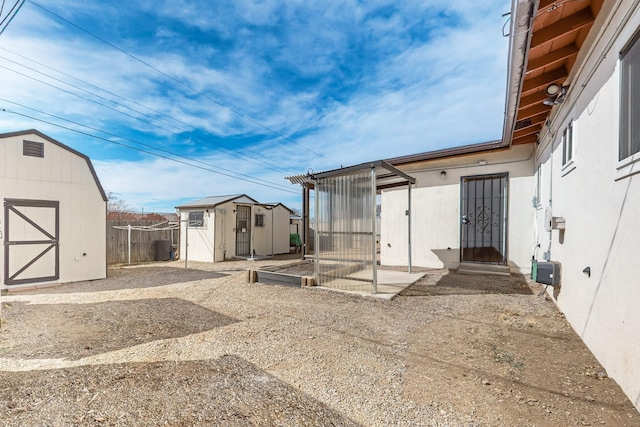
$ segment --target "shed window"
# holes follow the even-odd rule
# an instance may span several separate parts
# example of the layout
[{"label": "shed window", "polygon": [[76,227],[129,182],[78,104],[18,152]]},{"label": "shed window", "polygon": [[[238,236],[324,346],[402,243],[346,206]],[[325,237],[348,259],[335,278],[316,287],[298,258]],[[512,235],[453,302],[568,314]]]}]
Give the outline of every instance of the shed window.
[{"label": "shed window", "polygon": [[619,154],[619,160],[622,160],[635,154],[640,152],[640,43],[637,42],[640,38],[640,33],[637,33],[631,42],[621,53],[621,84],[620,129]]},{"label": "shed window", "polygon": [[44,143],[37,142],[24,140],[23,143],[23,155],[26,156],[37,157],[44,158]]},{"label": "shed window", "polygon": [[189,227],[204,227],[204,211],[191,211],[188,218],[189,222]]},{"label": "shed window", "polygon": [[258,227],[264,227],[265,225],[265,215],[263,214],[256,214],[255,217],[255,226]]}]

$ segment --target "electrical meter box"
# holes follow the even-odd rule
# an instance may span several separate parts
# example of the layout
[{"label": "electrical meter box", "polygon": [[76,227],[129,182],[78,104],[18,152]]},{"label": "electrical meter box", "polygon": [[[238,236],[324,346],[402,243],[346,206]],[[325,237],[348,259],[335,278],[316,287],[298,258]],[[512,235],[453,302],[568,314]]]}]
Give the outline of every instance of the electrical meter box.
[{"label": "electrical meter box", "polygon": [[546,262],[542,262],[532,261],[532,271],[531,276],[533,281],[539,283],[556,287],[560,287],[561,271],[561,266],[559,262],[552,261]]}]

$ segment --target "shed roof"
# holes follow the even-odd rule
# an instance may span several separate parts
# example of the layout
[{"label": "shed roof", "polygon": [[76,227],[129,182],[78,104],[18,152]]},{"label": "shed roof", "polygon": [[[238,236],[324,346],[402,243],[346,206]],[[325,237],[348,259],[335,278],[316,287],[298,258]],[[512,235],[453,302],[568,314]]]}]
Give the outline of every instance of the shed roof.
[{"label": "shed roof", "polygon": [[84,159],[85,160],[94,180],[103,200],[106,202],[108,198],[102,186],[89,157],[58,141],[50,137],[35,129],[25,130],[0,134],[0,139],[10,138],[20,136],[35,135],[67,151]]},{"label": "shed roof", "polygon": [[214,207],[219,205],[225,203],[233,201],[237,203],[260,204],[256,200],[250,197],[245,194],[238,194],[234,195],[214,196],[207,197],[186,203],[180,206],[177,206],[178,209],[188,208],[207,207]]}]

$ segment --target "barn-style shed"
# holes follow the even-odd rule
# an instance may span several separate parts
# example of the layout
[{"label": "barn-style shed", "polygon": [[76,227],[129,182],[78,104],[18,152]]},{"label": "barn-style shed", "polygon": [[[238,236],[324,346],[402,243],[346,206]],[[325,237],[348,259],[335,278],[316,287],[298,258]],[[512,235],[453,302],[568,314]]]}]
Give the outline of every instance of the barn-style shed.
[{"label": "barn-style shed", "polygon": [[98,279],[106,277],[106,210],[107,198],[89,158],[85,155],[36,130],[26,130],[17,132],[0,134],[0,199],[3,203],[3,212],[0,218],[0,287],[5,289],[38,284]]}]

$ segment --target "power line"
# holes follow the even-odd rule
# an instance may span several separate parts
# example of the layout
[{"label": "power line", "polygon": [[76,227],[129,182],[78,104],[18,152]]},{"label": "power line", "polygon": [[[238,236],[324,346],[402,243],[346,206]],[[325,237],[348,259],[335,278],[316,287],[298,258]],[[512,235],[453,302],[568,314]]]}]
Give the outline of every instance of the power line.
[{"label": "power line", "polygon": [[216,99],[197,90],[188,84],[176,78],[132,54],[83,28],[35,2],[34,0],[28,0],[34,5],[55,17],[113,48],[140,63],[150,68],[196,94],[228,110],[259,127],[316,155],[339,165],[340,163],[321,154],[266,126],[254,119],[227,105]]},{"label": "power line", "polygon": [[[200,166],[146,150],[135,147],[95,135],[83,131],[35,117],[3,108],[0,107],[0,111],[7,113],[16,115],[34,120],[83,135],[113,144],[178,163],[221,175],[270,188],[295,194],[299,192],[286,188],[282,188],[283,186],[256,178],[251,179],[233,175],[234,172],[227,173]],[[207,164],[202,162],[164,150],[152,146],[148,144],[132,141],[135,143],[152,148],[158,151],[163,152],[192,161]],[[104,133],[109,135],[109,133],[104,131],[98,130],[66,119],[60,118],[61,119],[74,124]],[[19,105],[11,101],[3,100],[4,101]],[[127,141],[129,139],[117,136]],[[223,168],[217,167],[224,170]],[[51,115],[53,117],[58,117]]]},{"label": "power line", "polygon": [[[180,130],[184,132],[201,132],[200,130],[183,121],[156,110],[140,103],[135,100],[127,98],[74,76],[63,71],[47,65],[4,47],[0,47],[0,50],[3,50],[23,59],[55,72],[103,92],[111,95],[124,101],[132,103],[189,128],[188,130]],[[280,172],[289,173],[291,169],[282,168],[262,153],[246,148],[243,149],[264,159],[259,161],[269,168],[276,167]],[[226,151],[230,155],[246,161],[255,162],[246,159],[253,159],[253,156],[242,154],[227,148],[217,147],[212,148]],[[1,58],[50,78],[60,81],[73,87],[75,86],[61,80],[55,78],[48,74],[38,71],[33,68],[4,57],[0,56]],[[155,118],[151,116],[124,105],[118,103],[112,100],[108,100],[129,109],[140,113],[155,120]],[[101,97],[94,93],[83,89],[79,89],[96,96]],[[169,122],[161,121],[172,126]]]},{"label": "power line", "polygon": [[[24,0],[17,0],[16,2],[11,9],[7,14],[0,22],[0,35],[1,35],[18,12],[22,6],[24,2]],[[3,1],[3,5],[2,3],[3,9],[5,4],[4,0]],[[1,26],[5,23],[4,27]],[[1,11],[0,13],[0,18],[1,16]]]},{"label": "power line", "polygon": [[[89,98],[84,97],[78,94],[25,74],[0,64],[0,67],[42,84],[48,86],[84,100],[111,110],[117,113],[122,114],[128,117],[146,124],[157,128],[177,136],[181,136],[180,134],[146,120],[140,118],[105,104]],[[32,68],[16,62],[4,57],[0,56],[1,58],[49,78],[72,87],[76,89],[117,105],[131,110],[144,115],[153,120],[158,120],[153,117],[140,112],[127,106],[94,93],[41,72]],[[265,167],[272,170],[287,173],[288,171],[284,169],[270,163],[257,160],[255,161],[249,156],[239,154],[228,149],[224,149],[215,146],[212,148],[225,152],[229,155],[251,163]],[[174,125],[168,124],[183,132],[187,132],[187,130],[178,128]]]}]

